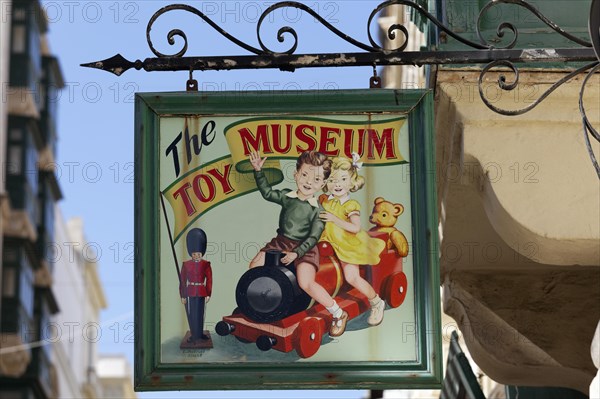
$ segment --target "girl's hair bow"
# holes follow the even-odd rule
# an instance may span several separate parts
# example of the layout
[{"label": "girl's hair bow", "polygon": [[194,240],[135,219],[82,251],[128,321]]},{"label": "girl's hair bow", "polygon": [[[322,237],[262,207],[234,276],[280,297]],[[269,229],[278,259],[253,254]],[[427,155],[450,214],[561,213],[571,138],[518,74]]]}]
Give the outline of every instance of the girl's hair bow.
[{"label": "girl's hair bow", "polygon": [[352,165],[357,171],[361,169],[363,165],[363,162],[359,162],[360,157],[357,153],[353,152],[352,155]]}]

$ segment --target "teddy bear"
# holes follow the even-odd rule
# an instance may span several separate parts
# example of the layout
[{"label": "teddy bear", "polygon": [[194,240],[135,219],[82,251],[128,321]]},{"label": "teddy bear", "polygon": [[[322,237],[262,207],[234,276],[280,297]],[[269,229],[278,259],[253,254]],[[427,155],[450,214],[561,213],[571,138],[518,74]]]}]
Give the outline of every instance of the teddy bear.
[{"label": "teddy bear", "polygon": [[375,227],[371,228],[370,231],[375,232],[381,232],[388,233],[387,248],[388,250],[394,248],[399,257],[407,257],[409,249],[408,242],[403,233],[402,233],[394,227],[399,216],[403,213],[404,209],[403,205],[399,204],[394,204],[381,197],[377,197],[374,201],[374,207],[369,219],[370,223],[375,224]]}]

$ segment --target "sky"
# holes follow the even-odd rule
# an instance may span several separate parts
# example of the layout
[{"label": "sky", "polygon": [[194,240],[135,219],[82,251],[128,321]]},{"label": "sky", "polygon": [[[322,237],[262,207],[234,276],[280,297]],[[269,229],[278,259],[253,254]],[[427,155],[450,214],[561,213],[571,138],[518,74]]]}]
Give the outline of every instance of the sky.
[{"label": "sky", "polygon": [[[118,53],[132,61],[153,56],[146,40],[146,26],[153,13],[172,2],[160,1],[52,1],[42,0],[50,23],[48,36],[51,52],[59,58],[66,86],[59,96],[57,176],[65,198],[59,204],[65,217],[82,217],[89,246],[88,256],[97,262],[108,305],[101,315],[102,337],[99,343],[99,353],[124,353],[133,365],[133,299],[135,246],[133,241],[134,211],[133,181],[134,137],[134,93],[139,92],[183,91],[188,77],[188,72],[150,72],[131,70],[118,77],[107,72],[79,67],[83,63],[106,59]],[[369,67],[301,69],[293,73],[275,70],[195,72],[194,78],[198,80],[200,91],[231,90],[323,90],[367,87],[373,70]],[[175,53],[181,49],[181,40],[169,47],[166,38],[167,31],[177,27],[187,33],[189,45],[186,55],[250,55],[247,51],[231,43],[212,29],[197,16],[182,13],[161,17],[152,30],[152,38],[155,48],[164,53]],[[273,16],[274,26],[266,26],[260,37],[275,50],[284,51],[292,40],[289,36],[284,44],[277,43],[275,31],[286,24],[297,30],[299,38],[298,53],[359,51],[320,25],[310,16],[294,9],[276,11]],[[225,30],[251,45],[257,47],[256,24],[260,14],[273,2],[260,1],[191,1],[185,2],[203,11]],[[367,16],[379,2],[371,1],[312,1],[304,2],[337,28],[367,44]],[[366,391],[318,391],[312,392],[230,391],[226,392],[180,392],[176,397],[249,398],[311,397],[318,398],[361,398],[367,395]],[[140,398],[174,398],[174,393],[139,393]]]}]

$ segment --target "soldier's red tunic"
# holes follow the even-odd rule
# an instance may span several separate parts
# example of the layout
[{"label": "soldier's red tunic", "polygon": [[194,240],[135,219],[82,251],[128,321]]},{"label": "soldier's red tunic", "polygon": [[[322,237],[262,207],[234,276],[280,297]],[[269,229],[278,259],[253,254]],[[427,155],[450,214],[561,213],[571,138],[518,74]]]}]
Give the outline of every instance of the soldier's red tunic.
[{"label": "soldier's red tunic", "polygon": [[189,297],[204,297],[211,296],[212,290],[212,272],[210,262],[203,260],[196,262],[189,260],[183,263],[180,278],[180,295],[182,298]]}]

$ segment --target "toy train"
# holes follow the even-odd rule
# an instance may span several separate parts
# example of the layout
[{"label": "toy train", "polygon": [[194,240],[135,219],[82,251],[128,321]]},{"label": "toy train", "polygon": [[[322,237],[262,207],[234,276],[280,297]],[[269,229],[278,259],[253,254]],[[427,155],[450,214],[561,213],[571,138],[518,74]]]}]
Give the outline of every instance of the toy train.
[{"label": "toy train", "polygon": [[[264,351],[274,349],[283,352],[295,350],[300,357],[305,358],[313,356],[320,347],[323,335],[327,334],[333,316],[320,304],[313,305],[313,301],[297,284],[294,267],[280,264],[280,252],[274,251],[266,253],[265,266],[252,268],[243,274],[238,283],[236,290],[236,301],[238,306],[230,316],[225,316],[216,326],[216,333],[222,336],[232,335],[242,342],[250,343],[255,342],[258,348]],[[344,282],[342,267],[331,246],[326,242],[319,242],[320,264],[316,279],[335,299],[339,306],[348,313],[350,320],[370,310],[368,299],[356,289]],[[382,299],[392,308],[400,306],[404,301],[407,291],[407,279],[402,269],[402,257],[393,249],[384,249],[380,255],[380,263],[376,265],[365,265],[360,267],[361,276],[369,282]],[[388,241],[388,237],[386,233],[368,232],[374,237]]]}]

